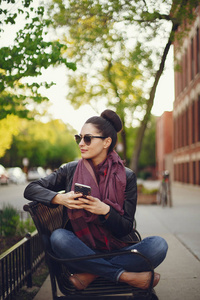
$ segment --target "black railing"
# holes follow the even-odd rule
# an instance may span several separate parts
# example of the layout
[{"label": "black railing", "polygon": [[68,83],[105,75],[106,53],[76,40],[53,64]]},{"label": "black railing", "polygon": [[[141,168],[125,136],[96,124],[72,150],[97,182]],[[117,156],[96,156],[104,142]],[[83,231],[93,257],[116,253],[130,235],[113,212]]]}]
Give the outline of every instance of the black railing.
[{"label": "black railing", "polygon": [[13,299],[17,292],[25,285],[28,287],[32,287],[32,275],[33,273],[44,258],[44,253],[41,242],[36,229],[32,234],[27,234],[26,237],[2,254],[0,256],[1,271],[0,276],[0,300]]}]

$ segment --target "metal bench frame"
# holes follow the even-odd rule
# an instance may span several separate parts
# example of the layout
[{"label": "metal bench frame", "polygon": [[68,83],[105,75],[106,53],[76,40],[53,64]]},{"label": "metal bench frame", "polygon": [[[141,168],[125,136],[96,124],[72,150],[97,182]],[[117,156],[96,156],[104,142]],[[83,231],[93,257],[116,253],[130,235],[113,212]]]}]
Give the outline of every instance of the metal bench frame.
[{"label": "metal bench frame", "polygon": [[[63,212],[63,206],[61,205],[50,207],[36,201],[34,201],[24,205],[24,210],[29,212],[39,233],[44,248],[47,266],[48,266],[50,275],[53,300],[88,299],[93,299],[97,298],[97,300],[106,299],[133,299],[137,300],[148,299],[158,299],[153,288],[154,270],[149,260],[136,250],[119,252],[118,253],[100,254],[89,256],[80,257],[72,259],[60,259],[55,256],[51,248],[50,241],[50,236],[53,231],[59,228],[62,228]],[[152,275],[151,281],[148,289],[144,290],[133,287],[125,283],[116,283],[100,277],[94,281],[84,290],[80,291],[76,290],[69,280],[70,273],[65,263],[69,261],[77,261],[89,259],[100,258],[117,255],[122,255],[126,253],[139,256],[144,258],[149,265]],[[58,288],[63,295],[58,297]]]}]

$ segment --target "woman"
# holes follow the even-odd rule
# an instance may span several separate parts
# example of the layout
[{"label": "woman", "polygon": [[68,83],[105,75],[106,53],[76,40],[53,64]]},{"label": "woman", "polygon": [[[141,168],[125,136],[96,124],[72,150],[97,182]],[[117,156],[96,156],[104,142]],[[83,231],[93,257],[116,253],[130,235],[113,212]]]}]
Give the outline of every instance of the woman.
[{"label": "woman", "polygon": [[[83,126],[80,135],[75,136],[76,141],[79,145],[82,159],[77,162],[72,162],[67,164],[43,179],[30,183],[25,190],[24,195],[26,199],[40,201],[48,205],[62,204],[66,210],[67,221],[63,228],[55,230],[51,236],[51,245],[55,255],[61,258],[69,258],[106,252],[136,249],[148,258],[155,268],[164,260],[168,247],[166,241],[160,237],[148,237],[139,242],[133,230],[133,222],[136,209],[137,189],[135,174],[129,169],[124,167],[121,159],[114,150],[117,140],[117,134],[122,128],[122,124],[118,115],[110,110],[105,110],[100,117],[93,117],[87,120]],[[78,290],[85,289],[96,277],[101,276],[113,281],[125,282],[130,285],[144,289],[148,288],[151,278],[151,273],[147,264],[141,257],[135,255],[128,254],[104,259],[102,258],[72,263],[68,266],[72,274],[69,279]],[[75,194],[74,189],[75,182],[91,186],[91,195],[84,198],[81,193]],[[153,286],[156,286],[161,276],[155,272]],[[66,190],[64,194],[57,193],[62,190]]]}]

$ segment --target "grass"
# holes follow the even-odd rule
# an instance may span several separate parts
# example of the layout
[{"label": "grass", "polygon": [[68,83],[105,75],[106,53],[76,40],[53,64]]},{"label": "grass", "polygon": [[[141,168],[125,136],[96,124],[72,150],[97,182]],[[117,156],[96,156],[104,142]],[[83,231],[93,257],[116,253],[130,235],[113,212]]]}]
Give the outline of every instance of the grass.
[{"label": "grass", "polygon": [[34,273],[33,275],[32,282],[33,285],[32,288],[28,288],[25,286],[16,294],[14,299],[17,300],[30,300],[34,299],[34,298],[42,285],[46,279],[49,273],[48,269],[44,261],[41,264]]}]

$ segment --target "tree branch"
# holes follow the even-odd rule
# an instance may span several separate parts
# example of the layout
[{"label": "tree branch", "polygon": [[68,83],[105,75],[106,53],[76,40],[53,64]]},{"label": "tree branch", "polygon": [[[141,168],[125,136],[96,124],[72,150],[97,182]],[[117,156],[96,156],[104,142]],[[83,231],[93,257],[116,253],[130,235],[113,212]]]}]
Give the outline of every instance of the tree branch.
[{"label": "tree branch", "polygon": [[145,131],[146,130],[154,100],[155,96],[156,89],[160,78],[163,72],[167,56],[171,45],[173,40],[174,33],[177,29],[180,24],[176,23],[172,25],[172,27],[170,35],[167,43],[164,49],[162,57],[159,68],[156,73],[155,79],[152,87],[150,93],[149,98],[147,102],[147,109],[144,117],[138,130],[136,139],[137,143],[135,147],[135,149],[132,156],[130,167],[135,172],[137,173],[138,169],[138,163],[140,152],[142,147],[142,143]]}]

